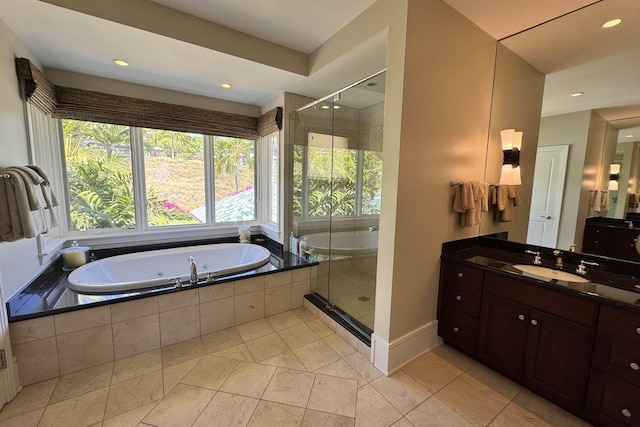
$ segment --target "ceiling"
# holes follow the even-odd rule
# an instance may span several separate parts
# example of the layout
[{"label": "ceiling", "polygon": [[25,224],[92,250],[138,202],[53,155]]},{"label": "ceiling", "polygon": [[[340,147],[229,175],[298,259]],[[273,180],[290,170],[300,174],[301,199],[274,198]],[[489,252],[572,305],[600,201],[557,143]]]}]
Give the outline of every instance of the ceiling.
[{"label": "ceiling", "polygon": [[[94,0],[87,2],[72,0],[0,0],[0,17],[44,67],[91,75],[258,106],[269,103],[283,92],[292,92],[316,98],[324,96],[385,67],[386,36],[381,33],[327,66],[309,76],[303,69],[311,53],[372,4],[376,0],[242,0]],[[535,0],[444,0],[495,38],[500,39],[530,28],[535,28],[505,40],[508,47],[547,74],[548,89],[545,93],[545,112],[610,107],[633,92],[618,84],[616,93],[599,81],[601,76],[614,74],[619,82],[638,84],[636,69],[627,64],[640,61],[640,53],[629,46],[640,39],[640,3],[636,0]],[[593,11],[592,21],[600,24],[610,8],[626,16],[623,24],[609,33],[614,49],[579,31],[579,24],[586,22],[585,11]],[[586,76],[591,78],[590,83],[570,89],[586,92],[578,104],[561,94],[567,82],[575,83]],[[589,107],[587,103],[592,88],[606,94],[609,104]],[[131,65],[124,68],[111,63],[114,58],[126,59]],[[553,19],[594,3],[594,5],[556,21]],[[592,65],[586,65],[593,57],[608,57]],[[220,88],[222,82],[232,83],[232,89]],[[568,19],[572,22],[570,27],[558,24]],[[260,51],[276,52],[267,58]]]}]

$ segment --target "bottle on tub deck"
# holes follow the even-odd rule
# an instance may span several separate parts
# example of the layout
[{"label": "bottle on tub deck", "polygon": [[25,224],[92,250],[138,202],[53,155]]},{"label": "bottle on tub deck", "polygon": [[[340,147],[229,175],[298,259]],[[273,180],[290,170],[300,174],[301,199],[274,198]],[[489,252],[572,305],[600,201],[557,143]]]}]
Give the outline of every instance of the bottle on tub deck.
[{"label": "bottle on tub deck", "polygon": [[250,243],[251,237],[250,230],[250,226],[246,225],[242,225],[238,227],[238,230],[240,243]]}]

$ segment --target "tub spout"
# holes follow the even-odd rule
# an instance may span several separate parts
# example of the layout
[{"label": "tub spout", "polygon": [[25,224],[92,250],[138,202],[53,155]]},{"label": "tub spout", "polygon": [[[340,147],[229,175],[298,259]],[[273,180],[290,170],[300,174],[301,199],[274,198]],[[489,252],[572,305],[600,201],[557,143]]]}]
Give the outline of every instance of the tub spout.
[{"label": "tub spout", "polygon": [[191,256],[189,257],[190,271],[190,284],[192,285],[196,285],[198,280],[197,269],[196,263],[194,258]]}]

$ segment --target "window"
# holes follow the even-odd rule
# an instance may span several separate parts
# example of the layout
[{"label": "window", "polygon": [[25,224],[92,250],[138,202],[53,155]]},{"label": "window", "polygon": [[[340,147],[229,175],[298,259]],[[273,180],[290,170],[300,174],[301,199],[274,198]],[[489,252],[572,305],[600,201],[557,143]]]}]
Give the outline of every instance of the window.
[{"label": "window", "polygon": [[70,228],[75,231],[115,229],[135,229],[139,231],[172,226],[192,226],[215,223],[229,223],[256,220],[254,171],[255,155],[255,141],[237,138],[215,137],[200,134],[71,120],[62,120],[68,188]]},{"label": "window", "polygon": [[294,162],[293,166],[294,178],[293,212],[296,217],[352,216],[367,215],[376,215],[380,213],[382,153],[373,151],[350,149],[347,138],[339,136],[309,132],[307,146],[298,145],[294,146]]}]

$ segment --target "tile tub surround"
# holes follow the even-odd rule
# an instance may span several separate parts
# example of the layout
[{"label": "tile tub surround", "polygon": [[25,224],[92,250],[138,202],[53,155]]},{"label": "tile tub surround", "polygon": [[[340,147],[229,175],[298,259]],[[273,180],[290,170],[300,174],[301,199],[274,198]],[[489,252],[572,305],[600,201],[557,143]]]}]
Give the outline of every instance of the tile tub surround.
[{"label": "tile tub surround", "polygon": [[28,385],[109,363],[247,323],[303,307],[304,295],[309,293],[312,271],[315,267],[295,269],[176,292],[56,314],[10,323],[10,333],[13,351],[17,361],[22,385]]}]

